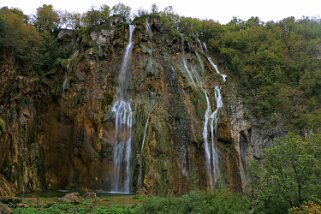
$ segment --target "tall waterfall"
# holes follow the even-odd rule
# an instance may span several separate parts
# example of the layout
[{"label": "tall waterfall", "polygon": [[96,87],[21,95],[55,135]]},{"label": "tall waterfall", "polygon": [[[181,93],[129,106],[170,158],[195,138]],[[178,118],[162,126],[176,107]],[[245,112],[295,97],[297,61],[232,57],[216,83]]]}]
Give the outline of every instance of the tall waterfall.
[{"label": "tall waterfall", "polygon": [[[215,138],[217,130],[217,125],[219,116],[219,112],[223,105],[222,97],[220,91],[220,89],[217,85],[214,90],[216,101],[216,108],[214,112],[212,112],[210,103],[207,92],[204,88],[204,93],[206,98],[207,108],[205,112],[204,119],[203,135],[205,152],[206,165],[210,183],[211,188],[214,188],[214,185],[216,182],[220,173],[219,169],[219,165],[218,152],[216,142],[216,138]],[[208,138],[209,134],[211,139],[210,144]],[[210,129],[210,134],[209,131],[209,127]]]},{"label": "tall waterfall", "polygon": [[[213,112],[207,90],[203,85],[203,80],[199,77],[205,74],[204,64],[199,54],[196,52],[197,59],[200,66],[201,72],[200,76],[192,67],[192,74],[195,80],[192,84],[196,85],[203,91],[205,95],[207,108],[204,115],[203,138],[204,142],[205,156],[207,172],[208,177],[211,188],[213,189],[215,184],[217,181],[220,173],[219,166],[219,155],[216,142],[217,125],[219,117],[219,111],[223,106],[223,102],[219,86],[215,86],[214,92],[215,96],[216,104],[216,108]],[[201,40],[197,39],[196,41],[201,50],[202,54],[206,56],[207,59],[218,75],[219,73],[224,83],[226,80],[226,75],[222,74],[218,69],[209,55],[206,44],[204,42],[202,46]],[[185,59],[184,63],[184,67],[188,67]]]},{"label": "tall waterfall", "polygon": [[111,179],[111,192],[120,193],[130,193],[131,189],[131,170],[132,148],[132,117],[133,113],[132,111],[130,102],[127,93],[127,88],[129,68],[130,59],[131,53],[133,46],[133,38],[134,26],[130,24],[129,37],[129,41],[126,49],[118,79],[117,99],[114,103],[112,107],[112,112],[115,118],[115,140],[113,148],[113,153],[114,171],[113,175]]},{"label": "tall waterfall", "polygon": [[211,107],[208,96],[207,92],[204,88],[204,93],[206,98],[207,108],[205,112],[204,118],[203,137],[204,142],[205,156],[206,162],[207,172],[209,179],[211,188],[215,187],[214,186],[214,181],[211,166],[211,148],[208,141],[208,133],[209,121],[211,114]]},{"label": "tall waterfall", "polygon": [[216,108],[216,110],[211,114],[210,119],[211,138],[212,154],[213,171],[214,177],[213,175],[214,181],[215,182],[216,182],[219,175],[219,169],[218,156],[218,152],[216,142],[216,138],[215,138],[217,130],[217,125],[219,117],[219,112],[220,110],[223,106],[222,95],[221,97],[220,89],[217,85],[215,88],[215,90]]}]

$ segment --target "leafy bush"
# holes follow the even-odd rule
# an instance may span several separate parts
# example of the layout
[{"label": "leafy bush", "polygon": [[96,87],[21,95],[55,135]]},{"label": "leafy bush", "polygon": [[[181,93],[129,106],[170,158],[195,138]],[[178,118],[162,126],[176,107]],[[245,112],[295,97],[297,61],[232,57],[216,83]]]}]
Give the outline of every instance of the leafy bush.
[{"label": "leafy bush", "polygon": [[310,202],[306,202],[302,205],[298,207],[294,207],[290,209],[290,213],[293,214],[316,214],[321,213],[321,208],[320,204],[319,204],[309,201]]},{"label": "leafy bush", "polygon": [[309,140],[307,140],[290,132],[287,136],[281,139],[277,140],[273,146],[265,150],[265,157],[263,161],[262,166],[253,178],[253,197],[254,201],[257,201],[256,210],[265,213],[287,213],[288,209],[294,206],[298,206],[302,205],[304,201],[316,201],[321,200],[321,185],[320,181],[321,171],[321,136],[316,135]]}]

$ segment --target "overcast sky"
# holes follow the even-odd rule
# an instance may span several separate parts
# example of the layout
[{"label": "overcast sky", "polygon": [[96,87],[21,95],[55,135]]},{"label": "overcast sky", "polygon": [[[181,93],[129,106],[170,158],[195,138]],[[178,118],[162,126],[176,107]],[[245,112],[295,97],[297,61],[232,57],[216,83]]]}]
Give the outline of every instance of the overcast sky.
[{"label": "overcast sky", "polygon": [[235,16],[244,20],[246,20],[252,16],[258,16],[263,21],[268,21],[272,20],[277,21],[289,16],[294,16],[297,18],[302,18],[302,16],[317,17],[321,14],[321,0],[120,0],[40,0],[0,0],[0,6],[18,7],[24,11],[27,15],[34,14],[36,10],[36,8],[45,4],[52,4],[56,10],[66,10],[72,12],[85,12],[92,6],[99,6],[103,4],[106,4],[111,7],[120,2],[124,3],[132,8],[132,12],[136,12],[140,8],[146,9],[150,10],[151,5],[155,2],[161,11],[167,6],[173,6],[174,11],[180,15],[184,16],[195,17],[202,19],[212,19],[221,23],[227,23]]}]

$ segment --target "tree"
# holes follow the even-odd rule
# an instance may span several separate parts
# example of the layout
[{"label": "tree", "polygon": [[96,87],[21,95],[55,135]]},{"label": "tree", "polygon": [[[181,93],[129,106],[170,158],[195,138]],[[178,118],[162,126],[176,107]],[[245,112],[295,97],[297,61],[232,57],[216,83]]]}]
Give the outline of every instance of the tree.
[{"label": "tree", "polygon": [[131,8],[122,3],[117,3],[119,4],[114,5],[111,10],[113,16],[114,15],[121,15],[127,19],[125,20],[129,20],[130,18]]},{"label": "tree", "polygon": [[101,22],[103,22],[107,20],[109,18],[110,14],[110,7],[107,5],[104,5],[100,6],[100,14]]},{"label": "tree", "polygon": [[156,4],[154,4],[156,3],[152,4],[151,8],[151,12],[153,16],[157,15],[158,13],[158,8]]},{"label": "tree", "polygon": [[0,44],[2,51],[8,50],[13,51],[15,56],[19,59],[23,61],[31,61],[34,59],[36,51],[39,46],[41,42],[41,38],[35,27],[25,22],[26,21],[21,18],[25,15],[14,12],[7,8],[2,8],[0,11]]},{"label": "tree", "polygon": [[109,6],[105,5],[103,5],[98,9],[96,9],[93,7],[83,15],[82,20],[83,24],[88,27],[91,26],[98,25],[103,23],[106,22],[110,15],[110,10]]},{"label": "tree", "polygon": [[0,14],[0,47],[2,42],[2,41],[5,34],[5,23],[4,19]]},{"label": "tree", "polygon": [[265,155],[262,167],[262,172],[257,176],[259,177],[258,182],[254,185],[254,189],[257,191],[255,197],[258,197],[261,204],[261,207],[265,213],[286,213],[289,208],[300,205],[305,201],[317,199],[321,200],[321,186],[320,179],[321,163],[320,149],[321,136],[316,136],[311,140],[306,140],[299,136],[289,132],[287,136],[281,139],[277,140],[273,146],[265,150]]},{"label": "tree", "polygon": [[49,5],[45,4],[41,7],[37,8],[37,12],[35,18],[34,23],[36,27],[39,31],[47,31],[52,32],[58,28],[60,21],[59,15],[57,11],[54,10],[52,5]]},{"label": "tree", "polygon": [[23,11],[18,8],[10,8],[9,10],[14,14],[15,14],[19,17],[20,17],[23,22],[27,23],[29,21],[29,17],[23,13]]},{"label": "tree", "polygon": [[99,10],[98,10],[93,7],[91,9],[84,14],[82,18],[82,23],[83,21],[84,26],[88,27],[96,25],[100,23],[100,14]]}]

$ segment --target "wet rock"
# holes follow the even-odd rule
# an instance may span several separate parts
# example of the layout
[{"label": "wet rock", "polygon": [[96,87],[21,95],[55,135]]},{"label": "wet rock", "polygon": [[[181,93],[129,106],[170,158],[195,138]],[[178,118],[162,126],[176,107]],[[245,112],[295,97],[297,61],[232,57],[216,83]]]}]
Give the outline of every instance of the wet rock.
[{"label": "wet rock", "polygon": [[11,214],[12,213],[12,209],[7,206],[4,204],[0,202],[0,214]]},{"label": "wet rock", "polygon": [[22,199],[17,197],[5,196],[1,197],[0,198],[0,202],[4,203],[5,204],[14,203],[14,204],[22,202]]},{"label": "wet rock", "polygon": [[58,34],[57,39],[59,40],[63,40],[72,38],[74,34],[74,31],[69,29],[61,29]]},{"label": "wet rock", "polygon": [[149,195],[147,189],[143,187],[139,189],[136,191],[136,194],[140,195],[144,195],[145,196]]},{"label": "wet rock", "polygon": [[94,192],[87,192],[83,194],[83,197],[86,198],[96,198],[96,193]]},{"label": "wet rock", "polygon": [[14,196],[16,191],[13,187],[6,179],[3,175],[0,174],[0,197],[12,197]]},{"label": "wet rock", "polygon": [[61,201],[59,202],[69,203],[76,204],[80,204],[82,201],[82,199],[78,192],[74,192],[72,193],[68,193],[63,197],[57,200]]}]

